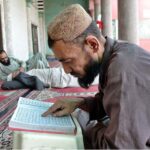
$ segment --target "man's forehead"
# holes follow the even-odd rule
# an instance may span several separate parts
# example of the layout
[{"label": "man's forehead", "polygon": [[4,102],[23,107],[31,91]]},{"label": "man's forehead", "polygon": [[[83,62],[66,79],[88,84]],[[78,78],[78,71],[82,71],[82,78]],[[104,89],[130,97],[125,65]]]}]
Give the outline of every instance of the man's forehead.
[{"label": "man's forehead", "polygon": [[53,49],[55,50],[56,48],[56,50],[62,47],[66,47],[66,43],[62,40],[58,40],[54,42]]},{"label": "man's forehead", "polygon": [[7,56],[7,54],[5,52],[1,52],[3,53],[0,53],[0,58],[8,57]]},{"label": "man's forehead", "polygon": [[73,44],[72,44],[68,42],[65,42],[61,40],[57,41],[56,41],[53,46],[53,48],[52,48],[54,53],[57,58],[65,57],[63,58],[70,56],[71,56],[75,53],[76,53],[75,47],[76,48]]}]

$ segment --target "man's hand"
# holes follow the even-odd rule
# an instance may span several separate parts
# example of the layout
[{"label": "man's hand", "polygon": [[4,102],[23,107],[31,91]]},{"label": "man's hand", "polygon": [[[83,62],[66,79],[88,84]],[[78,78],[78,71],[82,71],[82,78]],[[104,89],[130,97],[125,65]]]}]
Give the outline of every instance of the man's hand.
[{"label": "man's hand", "polygon": [[20,67],[19,70],[20,72],[24,72],[26,70],[22,67]]},{"label": "man's hand", "polygon": [[20,72],[21,71],[16,71],[12,73],[12,78],[15,78]]},{"label": "man's hand", "polygon": [[78,99],[67,99],[69,100],[65,99],[56,101],[56,103],[50,107],[47,111],[42,114],[43,118],[44,117],[50,114],[54,116],[62,116],[71,114],[75,109],[84,103],[84,99],[80,98],[76,98]]}]

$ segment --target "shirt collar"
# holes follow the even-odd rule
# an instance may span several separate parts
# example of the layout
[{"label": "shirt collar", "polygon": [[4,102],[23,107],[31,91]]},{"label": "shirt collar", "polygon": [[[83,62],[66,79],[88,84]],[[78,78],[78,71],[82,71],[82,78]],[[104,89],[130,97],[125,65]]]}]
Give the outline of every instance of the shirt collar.
[{"label": "shirt collar", "polygon": [[107,80],[106,77],[106,73],[109,65],[109,61],[111,57],[113,50],[114,45],[116,41],[108,37],[105,37],[106,41],[104,47],[104,52],[101,63],[100,72],[100,76],[99,80],[101,88],[103,89],[105,85],[105,81]]}]

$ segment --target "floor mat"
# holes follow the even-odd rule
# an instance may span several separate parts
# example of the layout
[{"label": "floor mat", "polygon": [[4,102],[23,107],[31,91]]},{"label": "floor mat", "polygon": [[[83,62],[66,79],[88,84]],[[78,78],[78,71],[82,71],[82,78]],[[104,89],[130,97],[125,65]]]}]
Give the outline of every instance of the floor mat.
[{"label": "floor mat", "polygon": [[92,86],[88,89],[84,89],[80,87],[72,88],[54,89],[48,89],[41,91],[34,91],[30,92],[30,93],[27,97],[32,99],[41,100],[50,101],[48,100],[53,101],[54,101],[61,98],[68,97],[80,97],[93,96],[97,93],[98,89],[96,85]]},{"label": "floor mat", "polygon": [[[7,115],[4,115],[4,111],[2,117],[0,117],[1,120],[0,125],[0,149],[12,149],[12,132],[8,130],[8,123],[13,113],[16,106],[18,96],[19,98],[21,95],[21,90],[17,91],[17,99],[16,97],[15,99],[16,92],[13,93],[11,90],[12,93],[13,94],[7,97],[8,93],[2,93],[1,97],[2,101],[0,102],[1,108],[5,106],[6,110],[8,110]],[[79,88],[72,88],[54,89],[48,89],[41,91],[35,91],[37,90],[32,91],[25,97],[38,100],[50,101],[53,102],[60,98],[67,97],[90,96],[94,96],[97,92],[98,91],[97,86],[92,86],[88,89]],[[3,110],[5,110],[4,108]],[[9,102],[11,103],[8,103]]]},{"label": "floor mat", "polygon": [[28,89],[20,90],[15,90],[5,91],[0,89],[0,149],[11,149],[12,147],[12,132],[8,130],[8,123],[14,111],[14,110],[16,107],[18,99],[21,96],[23,96],[27,94],[29,90]]}]

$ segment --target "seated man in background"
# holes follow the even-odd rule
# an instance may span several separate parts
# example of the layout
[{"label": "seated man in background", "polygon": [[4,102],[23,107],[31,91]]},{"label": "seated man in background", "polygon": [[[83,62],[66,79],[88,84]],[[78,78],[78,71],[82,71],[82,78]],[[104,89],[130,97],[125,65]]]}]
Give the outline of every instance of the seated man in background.
[{"label": "seated man in background", "polygon": [[[30,70],[24,73],[19,73],[14,79],[13,77],[11,81],[7,81],[3,82],[2,86],[0,87],[4,90],[17,89],[26,88],[30,88],[31,83],[32,81],[32,89],[39,89],[37,86],[36,88],[37,80],[40,80],[43,84],[44,87],[41,89],[40,87],[40,91],[41,90],[44,88],[57,88],[74,87],[79,87],[79,84],[77,78],[73,77],[72,75],[68,74],[65,73],[63,68],[61,67],[58,68],[52,68],[34,69]],[[92,84],[92,85],[96,85],[98,84],[99,76],[97,76]]]},{"label": "seated man in background", "polygon": [[150,53],[136,45],[123,41],[114,40],[108,37],[103,37],[97,25],[87,13],[81,5],[77,4],[73,4],[65,9],[53,19],[49,25],[48,30],[48,45],[53,51],[57,59],[61,62],[66,73],[69,73],[77,77],[81,87],[88,88],[94,80],[95,76],[99,75],[100,76],[98,93],[93,97],[63,98],[56,101],[42,116],[45,117],[50,114],[58,117],[68,115],[72,113],[79,108],[81,112],[77,117],[82,128],[85,145],[85,149],[150,149],[150,81]]},{"label": "seated man in background", "polygon": [[48,62],[44,56],[40,53],[38,53],[25,62],[12,57],[9,57],[5,51],[4,50],[0,50],[0,80],[7,80],[7,81],[11,80],[17,76],[20,72],[24,72],[28,71],[32,69],[39,68],[47,68],[49,67]]},{"label": "seated man in background", "polygon": [[[21,88],[20,83],[19,86],[14,82],[10,82],[10,81],[14,81],[17,75],[19,75],[20,72],[24,72],[28,75],[32,76],[35,76],[42,81],[44,85],[47,85],[47,87],[55,87],[59,88],[70,87],[79,87],[79,85],[77,79],[71,75],[64,72],[63,68],[59,67],[60,68],[50,68],[48,67],[48,63],[46,59],[41,53],[38,53],[31,58],[25,62],[12,57],[8,57],[8,56],[4,50],[0,50],[0,80],[2,80],[9,81],[8,83],[4,82],[3,87],[5,89],[16,89]],[[25,80],[26,82],[30,82],[29,77],[27,78],[27,76],[23,76],[23,78],[26,78]],[[97,77],[93,84],[97,84],[98,82],[98,77]],[[24,88],[24,86],[21,87]]]},{"label": "seated man in background", "polygon": [[[67,74],[65,73],[63,68],[61,67],[57,67],[59,68],[51,68],[37,69],[33,69],[25,73],[31,76],[35,76],[39,78],[43,83],[49,85],[49,87],[57,88],[74,87],[80,87],[79,82],[78,84],[78,79],[73,76],[69,74]],[[97,85],[99,81],[99,76],[97,76],[93,82],[92,85]]]}]

